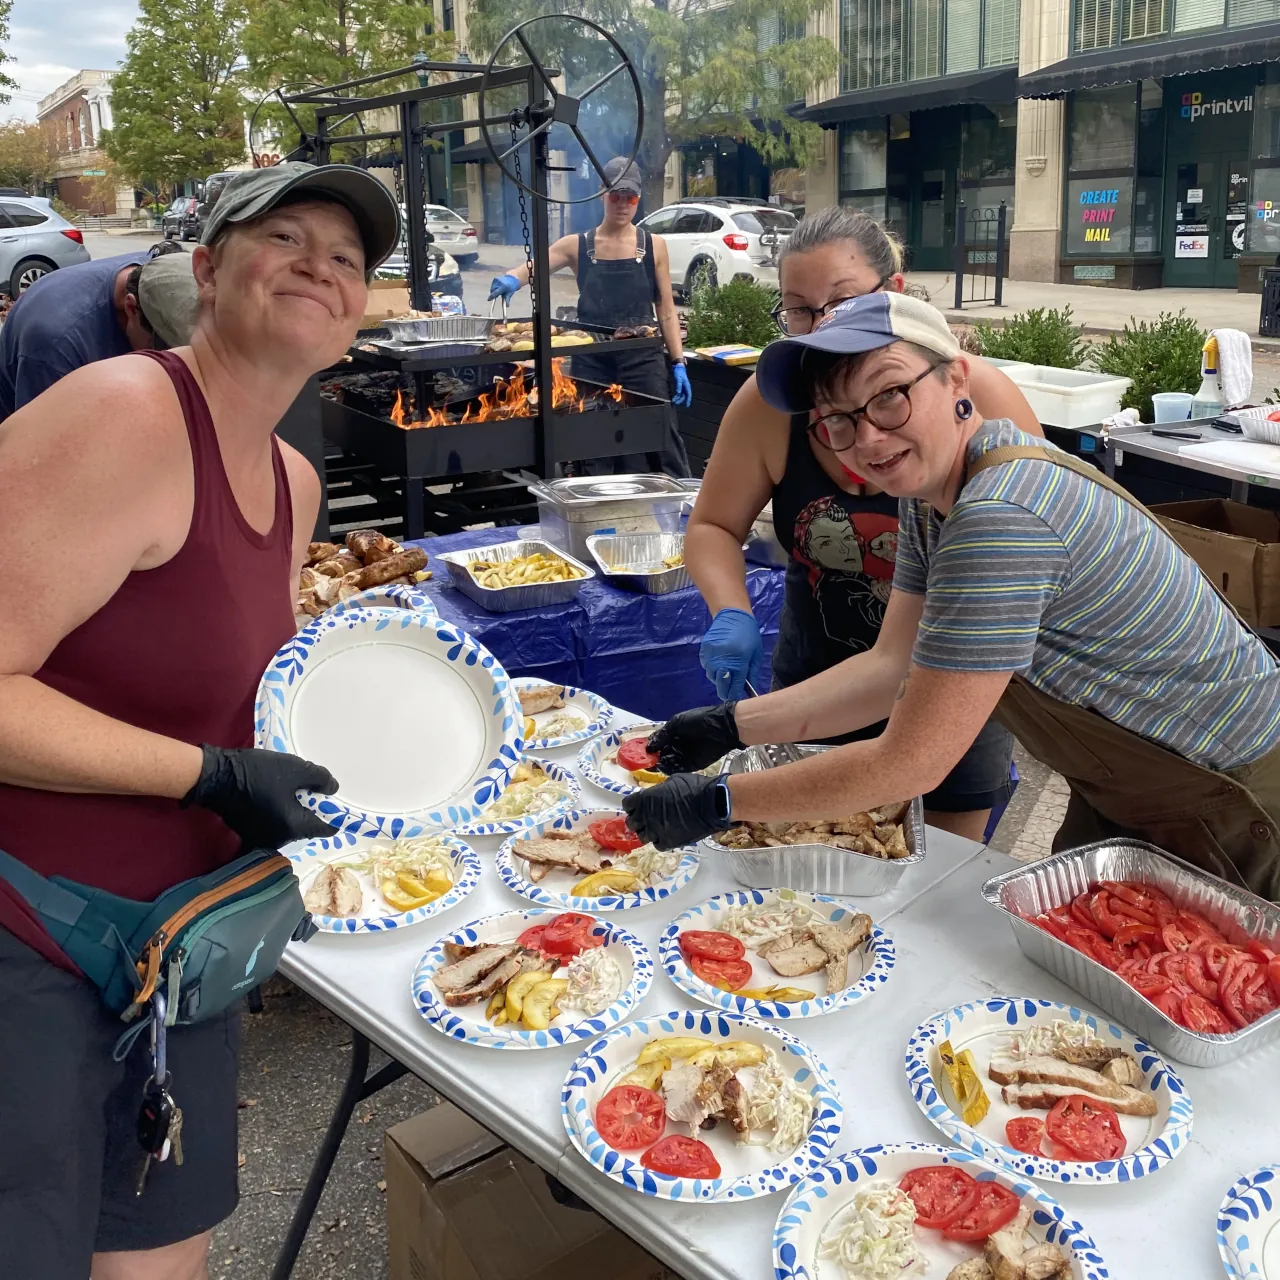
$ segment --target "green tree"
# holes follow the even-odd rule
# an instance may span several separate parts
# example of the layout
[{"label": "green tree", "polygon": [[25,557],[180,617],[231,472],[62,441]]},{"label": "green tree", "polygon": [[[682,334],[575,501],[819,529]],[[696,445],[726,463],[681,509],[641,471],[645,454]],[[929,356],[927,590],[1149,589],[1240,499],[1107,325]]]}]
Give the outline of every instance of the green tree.
[{"label": "green tree", "polygon": [[[13,61],[12,56],[6,50],[10,37],[10,22],[13,0],[0,0],[0,68],[5,64]],[[0,105],[7,104],[11,98],[11,91],[19,87],[17,81],[0,69]]]},{"label": "green tree", "polygon": [[[420,0],[248,0],[248,17],[243,42],[246,64],[245,81],[256,99],[276,89],[288,92],[360,78],[408,65],[416,54],[424,53],[434,60],[449,60],[453,47],[452,35],[427,33],[432,10]],[[315,122],[314,112],[297,105],[293,109],[297,122],[278,100],[266,99],[256,116],[255,132],[277,136],[281,153],[288,153],[297,143],[298,122],[310,132]],[[335,136],[359,136],[360,124],[355,119],[331,123],[330,133]],[[415,82],[410,75],[403,83],[389,82],[375,88],[380,93],[408,87]],[[365,117],[362,125],[367,132],[388,128]],[[333,159],[351,158],[336,149]]]},{"label": "green tree", "polygon": [[[662,205],[663,176],[670,153],[678,144],[722,135],[750,144],[771,164],[807,165],[821,150],[821,127],[789,116],[787,108],[836,71],[837,51],[828,39],[804,36],[806,21],[826,10],[827,0],[637,0],[567,0],[562,11],[594,21],[614,36],[635,64],[645,96],[645,123],[638,160],[646,178],[649,209]],[[616,55],[582,27],[547,22],[531,29],[536,49],[573,74],[568,89],[579,91],[616,61]],[[546,0],[477,0],[469,20],[470,37],[487,58],[512,26],[547,12]],[[616,76],[607,87],[614,106],[624,109],[630,90],[626,76]],[[514,42],[504,46],[502,62],[515,63],[520,53]],[[592,144],[593,121],[584,117],[582,132]]]},{"label": "green tree", "polygon": [[115,127],[103,134],[103,148],[128,179],[140,186],[150,181],[170,185],[221,170],[244,159],[244,109],[236,70],[244,21],[243,0],[140,0],[140,15],[127,37],[127,55],[112,84],[112,104]]},{"label": "green tree", "polygon": [[50,136],[42,125],[21,121],[13,121],[0,127],[0,185],[21,187],[30,192],[51,178],[57,163],[57,154]]}]

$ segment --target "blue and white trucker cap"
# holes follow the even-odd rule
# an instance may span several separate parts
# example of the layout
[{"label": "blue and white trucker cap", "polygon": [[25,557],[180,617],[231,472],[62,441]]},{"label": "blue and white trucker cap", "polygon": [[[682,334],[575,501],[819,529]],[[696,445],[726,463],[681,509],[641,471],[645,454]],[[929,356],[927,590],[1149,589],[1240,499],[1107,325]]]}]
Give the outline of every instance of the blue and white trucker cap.
[{"label": "blue and white trucker cap", "polygon": [[805,359],[809,350],[844,356],[866,352],[903,340],[937,355],[942,361],[959,357],[962,350],[941,313],[928,302],[901,293],[880,291],[844,301],[825,316],[819,327],[809,334],[778,339],[765,347],[757,363],[756,382],[762,398],[773,408],[790,413],[813,409],[813,368],[805,369]]}]

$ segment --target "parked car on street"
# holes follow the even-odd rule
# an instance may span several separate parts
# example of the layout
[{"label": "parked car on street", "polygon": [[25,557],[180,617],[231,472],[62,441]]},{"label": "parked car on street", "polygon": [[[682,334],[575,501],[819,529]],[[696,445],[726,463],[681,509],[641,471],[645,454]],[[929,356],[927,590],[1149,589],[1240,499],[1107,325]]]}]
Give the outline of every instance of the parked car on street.
[{"label": "parked car on street", "polygon": [[776,288],[778,281],[777,263],[779,251],[799,223],[793,214],[762,201],[732,197],[710,197],[682,200],[663,207],[641,221],[640,226],[664,238],[668,247],[672,290],[687,297],[699,273],[705,271],[712,285],[743,277]]},{"label": "parked car on street", "polygon": [[433,247],[438,248],[453,256],[461,267],[466,268],[478,260],[478,233],[473,226],[454,211],[444,206],[427,204],[426,209],[428,229],[433,237]]},{"label": "parked car on street", "polygon": [[202,235],[206,221],[226,186],[238,173],[231,171],[224,171],[209,176],[203,182],[197,205],[197,224],[196,239]]},{"label": "parked car on street", "polygon": [[[455,295],[461,299],[463,295],[461,271],[458,263],[452,256],[432,245],[429,257],[429,280],[434,293]],[[403,236],[397,248],[375,271],[375,279],[408,279],[407,249]]]},{"label": "parked car on street", "polygon": [[89,261],[91,256],[84,246],[82,232],[53,209],[50,201],[43,197],[1,197],[0,202],[0,289],[6,289],[15,301],[29,286],[44,275],[59,268]]},{"label": "parked car on street", "polygon": [[194,197],[177,197],[162,214],[161,225],[164,239],[171,240],[176,237],[182,241],[195,240],[199,234],[198,200]]}]

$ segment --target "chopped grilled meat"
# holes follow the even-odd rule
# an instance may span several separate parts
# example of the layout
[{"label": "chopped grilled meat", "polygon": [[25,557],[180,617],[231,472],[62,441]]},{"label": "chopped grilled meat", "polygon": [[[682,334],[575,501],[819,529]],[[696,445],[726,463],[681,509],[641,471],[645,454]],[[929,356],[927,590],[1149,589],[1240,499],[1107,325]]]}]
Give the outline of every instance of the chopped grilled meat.
[{"label": "chopped grilled meat", "polygon": [[1145,1084],[1145,1077],[1137,1061],[1127,1054],[1121,1053],[1101,1067],[1101,1075],[1119,1084],[1139,1088]]},{"label": "chopped grilled meat", "polygon": [[702,1070],[685,1060],[674,1064],[663,1073],[661,1089],[666,1105],[668,1119],[675,1124],[688,1124],[697,1128],[707,1116],[708,1111],[698,1099],[698,1092],[702,1082]]},{"label": "chopped grilled meat", "polygon": [[840,820],[765,823],[747,822],[733,827],[715,837],[722,846],[741,849],[781,847],[815,844],[844,849],[881,858],[894,858],[906,856],[908,852],[902,827],[890,822],[878,822],[873,814],[864,813]]},{"label": "chopped grilled meat", "polygon": [[946,1280],[993,1280],[993,1274],[984,1257],[975,1257],[958,1264],[948,1274]]},{"label": "chopped grilled meat", "polygon": [[1017,1083],[1004,1086],[1001,1092],[1004,1102],[1025,1109],[1051,1109],[1061,1098],[1075,1094],[1081,1094],[1121,1114],[1148,1117],[1156,1115],[1156,1102],[1153,1095],[1131,1088],[1125,1088],[1123,1098],[1104,1096],[1079,1084],[1071,1085],[1044,1083]]},{"label": "chopped grilled meat", "polygon": [[314,914],[333,917],[351,917],[359,914],[363,901],[363,890],[358,879],[350,869],[326,865],[313,879],[304,898],[304,907]]},{"label": "chopped grilled meat", "polygon": [[540,971],[554,973],[560,963],[557,958],[535,950],[524,950],[521,959],[521,973]]},{"label": "chopped grilled meat", "polygon": [[565,686],[557,684],[549,685],[520,690],[518,695],[523,713],[528,717],[547,710],[563,708],[566,704],[564,698]]},{"label": "chopped grilled meat", "polygon": [[445,942],[443,949],[446,960],[450,965],[478,952],[491,944],[475,944],[467,945]]},{"label": "chopped grilled meat", "polygon": [[876,824],[891,823],[900,823],[909,807],[907,802],[901,802],[884,805],[869,811],[869,815]]},{"label": "chopped grilled meat", "polygon": [[515,942],[509,944],[484,946],[440,968],[433,977],[434,985],[443,992],[458,992],[470,987],[521,950]]},{"label": "chopped grilled meat", "polygon": [[734,1074],[725,1083],[721,1090],[721,1095],[723,1102],[723,1114],[737,1133],[741,1134],[749,1132],[749,1114],[746,1090]]},{"label": "chopped grilled meat", "polygon": [[1022,1262],[1025,1272],[1025,1280],[1053,1280],[1057,1277],[1068,1278],[1072,1275],[1071,1261],[1064,1254],[1058,1245],[1046,1242],[1034,1246],[1024,1252]]},{"label": "chopped grilled meat", "polygon": [[[828,963],[828,954],[814,939],[813,935],[807,931],[784,936],[772,944],[768,944],[757,952],[780,975],[786,977],[796,977],[816,972]],[[787,938],[791,938],[791,945],[784,948],[777,944]]]},{"label": "chopped grilled meat", "polygon": [[1013,1220],[989,1237],[984,1248],[984,1258],[993,1274],[993,1280],[1025,1280],[1025,1269],[1022,1262],[1025,1252],[1025,1232],[1031,1217],[1031,1209],[1023,1202]]},{"label": "chopped grilled meat", "polygon": [[589,874],[611,866],[614,860],[601,850],[587,832],[550,832],[546,836],[521,841],[514,846],[515,854],[525,860],[529,867],[529,878],[536,883],[546,876],[550,870],[557,868]]},{"label": "chopped grilled meat", "polygon": [[831,995],[845,989],[848,984],[848,957],[851,952],[862,945],[870,935],[872,924],[871,918],[862,912],[852,916],[847,925],[815,924],[810,927],[813,938],[823,950],[827,957],[826,970],[827,994]]},{"label": "chopped grilled meat", "polygon": [[1132,1089],[1088,1068],[1075,1065],[1050,1055],[1038,1055],[1018,1060],[1002,1054],[992,1057],[988,1069],[989,1078],[1000,1085],[1021,1084],[1051,1084],[1074,1088],[1094,1096],[1111,1100],[1123,1100]]},{"label": "chopped grilled meat", "polygon": [[444,997],[446,1005],[456,1006],[488,1000],[492,996],[522,971],[523,954],[510,955],[476,982],[460,990],[446,991]]}]

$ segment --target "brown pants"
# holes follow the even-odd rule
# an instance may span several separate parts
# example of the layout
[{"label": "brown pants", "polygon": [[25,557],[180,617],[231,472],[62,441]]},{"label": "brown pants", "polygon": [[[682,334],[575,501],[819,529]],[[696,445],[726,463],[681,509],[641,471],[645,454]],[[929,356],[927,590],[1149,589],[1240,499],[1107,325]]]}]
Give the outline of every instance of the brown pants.
[{"label": "brown pants", "polygon": [[1272,901],[1280,902],[1280,747],[1247,766],[1220,772],[1194,763],[1109,721],[1094,711],[1061,702],[1033,688],[1022,676],[1014,675],[995,713],[1036,759],[1066,777],[1071,794],[1065,819],[1054,841],[1054,852],[1108,838],[1125,837],[1145,840],[1217,876]]}]

